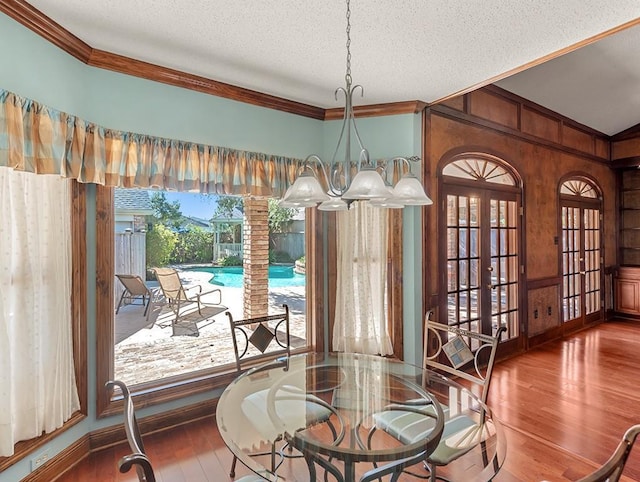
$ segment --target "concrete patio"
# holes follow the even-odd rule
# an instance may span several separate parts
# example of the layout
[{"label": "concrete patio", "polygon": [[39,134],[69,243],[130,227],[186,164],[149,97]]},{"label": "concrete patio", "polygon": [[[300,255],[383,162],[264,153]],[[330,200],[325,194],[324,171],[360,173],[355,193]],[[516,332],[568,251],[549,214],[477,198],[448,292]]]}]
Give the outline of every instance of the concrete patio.
[{"label": "concrete patio", "polygon": [[[234,359],[230,327],[224,311],[229,311],[236,320],[243,317],[243,299],[242,288],[220,287],[222,294],[222,304],[228,308],[213,305],[204,307],[202,311],[204,316],[200,316],[194,306],[189,307],[189,313],[182,317],[186,321],[181,330],[174,333],[170,323],[175,314],[165,305],[150,310],[149,320],[144,315],[144,307],[139,304],[123,306],[115,318],[114,374],[116,378],[128,384],[137,384],[194,371],[233,363]],[[306,329],[305,314],[305,286],[297,287],[276,288],[269,290],[269,314],[281,312],[283,302],[289,306],[292,346],[302,346],[305,342]],[[208,283],[211,274],[194,271],[186,271],[179,274],[186,284],[201,284],[204,291],[216,287]]]}]

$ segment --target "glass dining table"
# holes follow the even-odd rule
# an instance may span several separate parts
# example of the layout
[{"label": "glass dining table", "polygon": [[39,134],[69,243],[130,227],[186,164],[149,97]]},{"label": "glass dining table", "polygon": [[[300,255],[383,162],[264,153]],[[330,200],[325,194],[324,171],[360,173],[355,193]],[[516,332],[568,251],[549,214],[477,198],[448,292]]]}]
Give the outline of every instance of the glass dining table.
[{"label": "glass dining table", "polygon": [[[438,476],[444,476],[452,481],[483,482],[491,480],[501,468],[506,455],[506,441],[500,423],[474,393],[457,382],[432,371],[393,359],[369,355],[336,353],[324,354],[310,353],[275,359],[241,374],[223,392],[216,409],[217,426],[224,442],[235,456],[252,471],[269,481],[283,480],[271,458],[255,456],[280,443],[278,457],[299,456],[305,458],[310,480],[315,480],[317,469],[333,474],[335,480],[350,482],[357,481],[365,482],[406,469],[429,476],[422,463],[439,445],[449,444],[462,455],[446,466],[438,468]],[[409,443],[402,443],[379,426],[380,417],[391,410],[398,410],[423,417],[422,426],[429,429]],[[464,435],[447,436],[448,421],[465,417],[470,421]]]}]

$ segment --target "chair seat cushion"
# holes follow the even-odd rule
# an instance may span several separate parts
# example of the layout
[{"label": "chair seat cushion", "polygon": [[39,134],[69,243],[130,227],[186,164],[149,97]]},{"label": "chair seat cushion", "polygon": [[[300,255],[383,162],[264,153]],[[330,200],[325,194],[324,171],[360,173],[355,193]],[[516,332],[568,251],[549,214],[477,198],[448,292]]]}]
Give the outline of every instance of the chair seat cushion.
[{"label": "chair seat cushion", "polygon": [[[242,401],[241,408],[245,416],[250,419],[260,434],[268,440],[272,441],[276,439],[286,431],[290,433],[329,420],[332,411],[319,403],[313,403],[314,396],[305,400],[304,394],[295,388],[291,387],[291,394],[299,394],[302,398],[293,400],[275,400],[274,407],[279,420],[272,421],[267,406],[267,400],[269,393],[269,389],[265,389],[249,395]],[[276,427],[273,423],[282,423],[281,427]]]},{"label": "chair seat cushion", "polygon": [[262,482],[267,479],[265,479],[257,475],[249,475],[245,476],[242,476],[244,477],[238,479],[234,479],[235,482]]},{"label": "chair seat cushion", "polygon": [[[466,416],[455,416],[450,419],[448,407],[443,407],[445,418],[444,430],[437,448],[429,455],[428,460],[438,465],[445,465],[468,451],[479,443],[482,439],[483,432],[477,422]],[[435,425],[435,419],[418,413],[399,410],[389,410],[374,415],[377,429],[382,430],[405,444],[412,444],[428,437]],[[432,415],[436,412],[431,405],[424,407],[421,411]]]},{"label": "chair seat cushion", "polygon": [[[404,411],[400,409],[387,410],[374,415],[374,419],[377,429],[382,430],[399,440],[404,444],[411,444],[421,439],[427,438],[435,426],[435,421],[436,411],[432,405],[427,405],[421,408],[416,406],[412,408],[418,409],[426,415],[414,412]],[[443,411],[446,417],[448,412],[448,408],[443,406]]]},{"label": "chair seat cushion", "polygon": [[474,420],[466,416],[459,416],[446,421],[443,434],[437,447],[428,457],[429,461],[437,465],[446,465],[470,450],[482,441],[481,437],[483,432],[482,427]]}]

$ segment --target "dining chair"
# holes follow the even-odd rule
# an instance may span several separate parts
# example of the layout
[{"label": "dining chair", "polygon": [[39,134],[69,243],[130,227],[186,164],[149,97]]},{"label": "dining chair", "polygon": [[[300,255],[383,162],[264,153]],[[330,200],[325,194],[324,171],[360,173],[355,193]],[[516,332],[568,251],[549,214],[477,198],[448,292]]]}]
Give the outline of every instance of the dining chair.
[{"label": "dining chair", "polygon": [[[249,366],[256,366],[260,361],[282,360],[284,365],[291,353],[291,345],[289,307],[284,303],[283,312],[271,315],[234,320],[232,314],[227,311],[237,371],[241,373]],[[291,396],[287,399],[270,400],[270,389],[261,390],[247,396],[239,408],[251,414],[252,418],[259,422],[265,433],[277,433],[268,404],[273,403],[275,412],[285,426],[289,417],[295,417],[300,411],[300,405],[302,403],[307,427],[326,422],[332,433],[335,440],[338,436],[337,432],[330,419],[334,412],[325,401],[305,393],[298,393],[298,388],[286,386]],[[271,442],[271,450],[267,453],[257,453],[252,455],[271,455],[271,471],[275,472],[286,457],[301,457],[301,455],[292,455],[292,449],[286,442],[279,451],[276,445],[284,439],[280,436]],[[234,478],[237,457],[234,453],[230,474]],[[285,455],[285,447],[289,447],[289,453]]]},{"label": "dining chair", "polygon": [[126,473],[135,465],[139,482],[155,482],[155,475],[151,463],[147,457],[139,428],[135,414],[134,406],[128,388],[125,383],[118,380],[109,381],[105,384],[106,388],[111,392],[115,387],[119,387],[122,393],[124,402],[124,427],[128,443],[132,453],[124,456],[118,462],[119,472]]},{"label": "dining chair", "polygon": [[617,482],[620,478],[624,469],[627,459],[632,449],[638,434],[640,434],[640,424],[630,427],[625,433],[622,439],[613,453],[607,461],[598,469],[591,474],[580,479],[576,482]]},{"label": "dining chair", "polygon": [[[432,321],[433,309],[426,313],[424,323],[423,366],[428,369],[437,371],[452,378],[461,379],[474,385],[481,391],[480,397],[481,403],[486,404],[497,350],[502,334],[506,331],[505,327],[496,327],[494,335],[487,335]],[[481,437],[483,433],[484,415],[483,408],[479,421],[464,415],[451,414],[448,407],[441,403],[445,417],[445,426],[439,443],[431,453],[426,455],[424,464],[428,471],[428,475],[412,473],[412,475],[432,481],[438,480],[437,467],[447,465],[481,443],[481,439],[473,445],[467,442],[474,437]],[[433,406],[427,405],[420,409],[420,405],[407,405],[408,409],[403,410],[402,405],[393,405],[393,409],[382,411],[374,415],[375,423],[368,436],[369,444],[376,430],[381,430],[405,444],[413,443],[428,436],[434,428]],[[466,441],[461,444],[458,440]]]}]

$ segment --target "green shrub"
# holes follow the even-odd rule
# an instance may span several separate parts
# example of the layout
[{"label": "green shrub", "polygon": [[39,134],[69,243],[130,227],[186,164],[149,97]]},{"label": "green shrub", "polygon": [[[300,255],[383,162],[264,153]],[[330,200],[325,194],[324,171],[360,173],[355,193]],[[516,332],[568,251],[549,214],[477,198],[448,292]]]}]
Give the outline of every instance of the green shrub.
[{"label": "green shrub", "polygon": [[218,265],[227,267],[232,266],[242,266],[243,264],[243,259],[238,256],[233,255],[222,258],[220,258],[217,262]]},{"label": "green shrub", "polygon": [[293,261],[291,257],[288,252],[282,251],[277,251],[269,250],[269,264],[276,263],[290,263]]},{"label": "green shrub", "polygon": [[306,263],[305,262],[305,256],[302,256],[296,260],[296,264],[300,266],[305,267]]},{"label": "green shrub", "polygon": [[177,238],[176,234],[162,224],[156,224],[147,232],[146,239],[146,260],[148,268],[165,266],[169,263],[171,255],[177,242]]},{"label": "green shrub", "polygon": [[171,262],[176,264],[193,263],[211,263],[213,256],[213,233],[206,231],[199,227],[189,227],[183,232],[177,234],[177,242],[171,257]]}]

